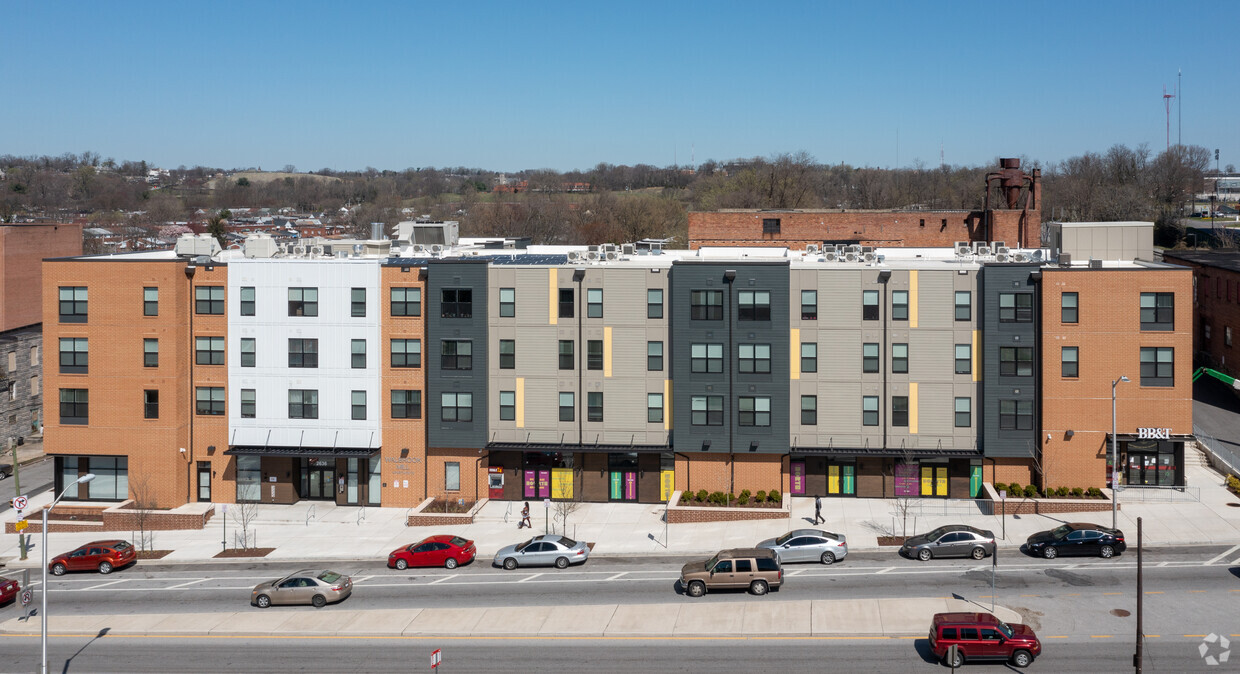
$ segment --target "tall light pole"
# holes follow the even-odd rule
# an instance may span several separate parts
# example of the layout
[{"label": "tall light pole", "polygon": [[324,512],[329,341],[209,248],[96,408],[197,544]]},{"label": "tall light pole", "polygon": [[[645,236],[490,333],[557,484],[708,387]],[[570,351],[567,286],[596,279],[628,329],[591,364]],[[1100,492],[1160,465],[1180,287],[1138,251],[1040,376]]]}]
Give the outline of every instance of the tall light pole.
[{"label": "tall light pole", "polygon": [[40,674],[47,674],[47,643],[48,621],[47,613],[48,579],[47,575],[48,569],[48,516],[50,511],[69,490],[78,485],[92,481],[96,476],[92,473],[87,473],[77,479],[75,483],[64,489],[42,513],[42,574],[41,595],[41,665]]},{"label": "tall light pole", "polygon": [[1116,425],[1116,388],[1118,383],[1131,381],[1127,377],[1121,375],[1120,379],[1112,381],[1112,432],[1111,436],[1112,444],[1112,469],[1111,480],[1112,502],[1112,529],[1117,528],[1117,492],[1119,485],[1119,468],[1117,450]]}]

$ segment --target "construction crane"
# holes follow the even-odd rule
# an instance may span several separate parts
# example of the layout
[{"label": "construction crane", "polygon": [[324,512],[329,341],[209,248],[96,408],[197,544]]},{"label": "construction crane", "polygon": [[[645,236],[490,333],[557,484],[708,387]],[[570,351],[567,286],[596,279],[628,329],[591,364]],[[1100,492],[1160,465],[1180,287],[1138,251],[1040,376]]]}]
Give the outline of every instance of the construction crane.
[{"label": "construction crane", "polygon": [[1192,380],[1194,383],[1199,379],[1201,375],[1206,374],[1229,385],[1234,389],[1240,390],[1240,381],[1236,378],[1206,367],[1201,367],[1193,373]]}]

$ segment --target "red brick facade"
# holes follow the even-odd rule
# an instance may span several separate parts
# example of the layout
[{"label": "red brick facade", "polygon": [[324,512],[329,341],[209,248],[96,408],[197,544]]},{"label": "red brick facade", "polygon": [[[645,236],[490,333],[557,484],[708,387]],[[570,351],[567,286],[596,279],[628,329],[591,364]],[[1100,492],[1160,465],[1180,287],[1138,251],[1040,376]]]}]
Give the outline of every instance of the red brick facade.
[{"label": "red brick facade", "polygon": [[42,259],[47,258],[80,255],[82,250],[82,226],[75,224],[54,223],[50,224],[7,224],[0,226],[0,332],[42,322],[43,313],[41,271]]},{"label": "red brick facade", "polygon": [[1240,255],[1233,253],[1208,253],[1169,251],[1164,253],[1164,260],[1189,267],[1194,275],[1193,305],[1194,309],[1193,347],[1200,364],[1234,376],[1240,376]]}]

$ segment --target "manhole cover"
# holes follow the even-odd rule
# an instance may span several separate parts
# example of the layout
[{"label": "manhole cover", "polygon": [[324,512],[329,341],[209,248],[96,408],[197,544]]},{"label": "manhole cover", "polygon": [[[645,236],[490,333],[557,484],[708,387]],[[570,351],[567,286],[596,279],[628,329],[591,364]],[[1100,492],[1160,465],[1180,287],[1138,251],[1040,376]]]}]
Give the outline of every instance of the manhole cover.
[{"label": "manhole cover", "polygon": [[1130,611],[1122,609],[1113,609],[1109,612],[1113,615],[1117,617],[1127,617],[1131,615]]}]

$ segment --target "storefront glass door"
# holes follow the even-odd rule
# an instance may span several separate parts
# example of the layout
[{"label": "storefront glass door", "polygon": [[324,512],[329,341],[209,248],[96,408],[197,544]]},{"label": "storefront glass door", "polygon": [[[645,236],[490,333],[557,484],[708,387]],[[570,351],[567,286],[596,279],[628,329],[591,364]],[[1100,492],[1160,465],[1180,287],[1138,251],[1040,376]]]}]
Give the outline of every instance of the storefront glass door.
[{"label": "storefront glass door", "polygon": [[336,483],[334,465],[335,459],[314,459],[302,458],[301,463],[301,485],[300,498],[312,500],[335,500]]},{"label": "storefront glass door", "polygon": [[855,495],[855,464],[830,464],[827,469],[828,473],[827,477],[828,495],[841,496],[848,496]]},{"label": "storefront glass door", "polygon": [[946,466],[921,466],[921,480],[920,484],[922,496],[931,496],[946,497],[948,488],[948,474]]},{"label": "storefront glass door", "polygon": [[615,501],[637,501],[638,459],[636,453],[612,453],[607,456],[610,473],[609,480],[609,499]]},{"label": "storefront glass door", "polygon": [[794,495],[805,495],[805,487],[806,465],[804,461],[792,461],[790,464],[790,492]]}]

